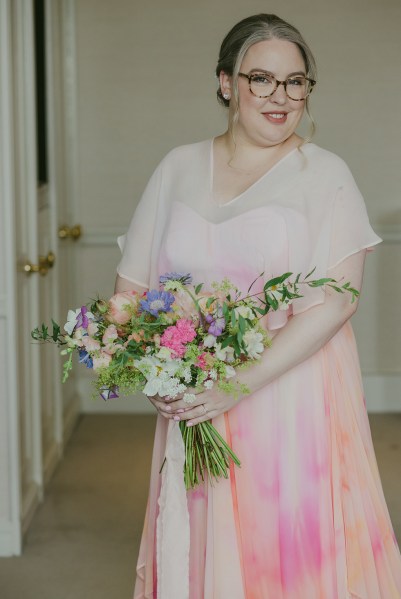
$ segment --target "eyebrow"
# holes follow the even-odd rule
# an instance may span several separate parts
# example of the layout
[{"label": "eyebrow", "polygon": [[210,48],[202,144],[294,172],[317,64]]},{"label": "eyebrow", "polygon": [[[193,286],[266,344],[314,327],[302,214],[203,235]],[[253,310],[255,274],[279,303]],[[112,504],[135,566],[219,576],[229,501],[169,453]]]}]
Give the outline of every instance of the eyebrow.
[{"label": "eyebrow", "polygon": [[[250,70],[249,73],[260,72],[269,74],[275,76],[273,72],[260,68],[254,68]],[[289,77],[295,75],[301,75],[306,76],[306,73],[303,71],[295,71],[297,72],[292,72],[287,75],[287,77]]]}]

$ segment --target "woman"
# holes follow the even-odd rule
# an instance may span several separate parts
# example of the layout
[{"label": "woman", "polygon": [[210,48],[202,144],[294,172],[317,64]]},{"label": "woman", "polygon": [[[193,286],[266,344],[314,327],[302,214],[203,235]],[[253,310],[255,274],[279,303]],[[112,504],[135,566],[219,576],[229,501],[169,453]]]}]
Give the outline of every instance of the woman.
[{"label": "woman", "polygon": [[[214,389],[198,394],[196,402],[189,407],[180,397],[167,401],[157,396],[151,399],[158,413],[148,507],[138,563],[135,599],[167,596],[158,584],[155,540],[160,478],[169,420],[185,420],[189,426],[210,418],[241,459],[242,466],[231,470],[230,479],[190,491],[187,496],[190,519],[189,599],[401,599],[401,561],[379,479],[364,401],[358,357],[350,319],[356,309],[348,294],[306,288],[288,310],[268,314],[266,325],[274,340],[258,364],[242,372],[237,378],[248,385],[252,393],[238,401]],[[316,266],[315,277],[330,276],[361,289],[366,251],[381,241],[370,227],[362,197],[344,160],[296,134],[317,77],[312,53],[298,30],[274,15],[260,14],[243,20],[228,33],[222,44],[216,72],[219,78],[218,98],[228,107],[229,123],[227,132],[211,140],[176,148],[164,158],[149,181],[125,239],[119,239],[124,252],[118,268],[116,291],[157,288],[159,275],[170,271],[191,273],[195,282],[210,283],[228,276],[243,292],[262,271],[265,279],[288,271],[306,274]]]}]

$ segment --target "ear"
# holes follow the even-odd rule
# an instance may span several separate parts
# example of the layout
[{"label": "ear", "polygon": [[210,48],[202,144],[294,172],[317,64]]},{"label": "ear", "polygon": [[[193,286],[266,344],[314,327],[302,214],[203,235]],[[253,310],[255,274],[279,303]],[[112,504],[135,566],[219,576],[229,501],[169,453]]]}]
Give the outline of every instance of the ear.
[{"label": "ear", "polygon": [[219,77],[220,88],[223,95],[227,93],[231,99],[232,91],[232,78],[229,74],[228,76],[224,71],[221,71]]}]

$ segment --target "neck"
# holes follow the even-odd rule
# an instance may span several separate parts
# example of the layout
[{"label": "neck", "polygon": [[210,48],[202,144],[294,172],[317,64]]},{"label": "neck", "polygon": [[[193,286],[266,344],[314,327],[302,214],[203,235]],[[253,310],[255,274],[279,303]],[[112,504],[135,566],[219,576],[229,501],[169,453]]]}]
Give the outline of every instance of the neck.
[{"label": "neck", "polygon": [[228,129],[220,138],[224,153],[226,156],[227,163],[231,168],[251,174],[275,162],[291,150],[300,145],[302,138],[294,133],[287,139],[279,143],[267,146],[261,146],[248,140],[238,132],[235,132],[235,138]]}]

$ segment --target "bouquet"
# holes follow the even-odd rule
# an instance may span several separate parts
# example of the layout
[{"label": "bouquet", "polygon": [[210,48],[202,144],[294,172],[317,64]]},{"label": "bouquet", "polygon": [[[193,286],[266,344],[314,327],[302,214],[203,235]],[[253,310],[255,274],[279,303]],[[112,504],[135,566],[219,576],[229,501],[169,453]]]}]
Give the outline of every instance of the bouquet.
[{"label": "bouquet", "polygon": [[[238,370],[256,362],[271,342],[260,320],[271,310],[285,309],[300,296],[299,285],[305,284],[311,287],[329,286],[342,293],[352,293],[352,303],[359,294],[348,282],[341,286],[332,278],[310,280],[313,270],[303,280],[299,273],[292,283],[289,279],[293,273],[285,273],[266,282],[261,293],[251,294],[252,288],[261,275],[252,283],[245,296],[227,279],[213,283],[209,291],[203,291],[203,283],[193,285],[191,274],[168,273],[160,277],[160,288],[150,290],[141,295],[133,291],[118,293],[107,301],[99,298],[75,310],[69,310],[64,330],[52,319],[52,331],[44,324],[31,332],[32,337],[38,341],[56,343],[67,358],[63,368],[63,383],[67,378],[73,366],[73,356],[78,355],[78,361],[94,371],[97,376],[93,382],[96,393],[106,400],[141,391],[147,396],[176,397],[182,393],[184,402],[189,405],[195,401],[195,393],[215,387],[236,397],[250,393],[246,386],[233,380]],[[206,471],[211,482],[227,476],[231,461],[240,467],[240,460],[209,420],[188,428],[183,420],[179,424],[185,448],[184,478],[187,489],[193,488],[203,480]]]}]

